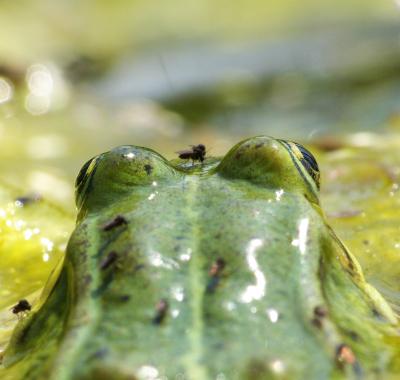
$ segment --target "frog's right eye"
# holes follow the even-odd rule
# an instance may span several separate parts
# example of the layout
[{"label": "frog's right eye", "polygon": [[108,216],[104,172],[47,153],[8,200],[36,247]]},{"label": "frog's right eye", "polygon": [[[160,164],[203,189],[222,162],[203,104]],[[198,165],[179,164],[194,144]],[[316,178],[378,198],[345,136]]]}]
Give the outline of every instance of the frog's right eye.
[{"label": "frog's right eye", "polygon": [[320,187],[320,173],[318,164],[315,158],[312,153],[299,143],[288,141],[280,140],[291,152],[301,164],[304,168],[308,174],[313,180],[317,186],[318,190]]},{"label": "frog's right eye", "polygon": [[[314,172],[308,173],[308,168],[316,167],[310,157],[304,158],[304,163],[294,157],[292,149],[300,152],[296,145],[288,146],[286,142],[282,140],[278,140],[267,136],[257,136],[241,142],[232,148],[222,160],[216,171],[225,177],[249,181],[260,186],[305,195],[308,199],[314,203],[318,203],[318,189],[317,172],[315,172],[315,181],[309,181],[307,176],[311,176]],[[303,170],[299,170],[301,165],[305,166]]]}]

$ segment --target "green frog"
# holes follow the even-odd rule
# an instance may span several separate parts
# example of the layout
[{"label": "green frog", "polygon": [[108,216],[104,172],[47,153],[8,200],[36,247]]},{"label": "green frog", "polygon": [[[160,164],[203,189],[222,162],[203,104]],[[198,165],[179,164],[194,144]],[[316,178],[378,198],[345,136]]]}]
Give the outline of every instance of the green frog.
[{"label": "green frog", "polygon": [[319,171],[317,162],[311,153],[298,143],[260,136],[239,142],[222,159],[210,158],[198,163],[180,160],[168,161],[152,150],[135,146],[121,146],[93,158],[84,165],[76,180],[77,225],[68,243],[66,255],[53,286],[47,288],[45,301],[20,322],[5,353],[3,363],[7,368],[19,367],[20,380],[177,379],[205,380],[212,379],[347,379],[375,378],[397,370],[394,359],[399,355],[399,333],[396,315],[375,288],[366,282],[360,266],[327,223],[319,201]]}]

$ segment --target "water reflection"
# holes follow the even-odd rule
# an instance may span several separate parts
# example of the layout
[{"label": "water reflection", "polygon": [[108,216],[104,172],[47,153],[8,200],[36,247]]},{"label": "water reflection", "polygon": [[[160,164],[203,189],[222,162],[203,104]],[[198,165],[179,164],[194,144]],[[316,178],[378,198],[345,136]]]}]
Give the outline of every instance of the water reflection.
[{"label": "water reflection", "polygon": [[299,248],[301,254],[305,254],[307,241],[307,237],[309,224],[309,220],[308,218],[304,218],[300,220],[300,221],[298,229],[298,236],[297,238],[293,240],[291,244]]},{"label": "water reflection", "polygon": [[192,249],[190,248],[188,248],[185,253],[183,253],[179,256],[180,260],[185,262],[190,260],[191,258],[192,253]]},{"label": "water reflection", "polygon": [[124,157],[128,159],[129,160],[130,160],[134,159],[136,155],[134,154],[136,153],[130,152],[124,155]]},{"label": "water reflection", "polygon": [[259,300],[265,295],[266,281],[265,277],[263,273],[260,269],[256,257],[256,250],[263,245],[263,240],[258,238],[250,240],[250,241],[246,249],[246,258],[249,268],[253,273],[255,277],[256,281],[255,285],[251,285],[247,286],[246,290],[241,294],[240,300],[245,303],[249,303],[255,300]]},{"label": "water reflection", "polygon": [[171,292],[173,298],[175,298],[178,302],[182,302],[184,299],[184,291],[183,287],[179,285],[176,285],[172,287]]},{"label": "water reflection", "polygon": [[47,67],[40,64],[36,64],[29,67],[27,71],[27,77],[28,87],[31,93],[36,96],[49,96],[52,94],[54,86],[54,82],[51,74]]},{"label": "water reflection", "polygon": [[29,91],[25,99],[25,107],[27,111],[33,115],[38,115],[45,114],[53,108],[59,108],[65,106],[69,96],[69,92],[67,84],[63,79],[60,70],[55,66],[51,64],[47,65],[41,64],[33,64],[28,69],[26,73],[26,80]]},{"label": "water reflection", "polygon": [[13,95],[13,87],[11,83],[12,82],[10,82],[4,78],[0,78],[0,104],[5,103],[11,99]]},{"label": "water reflection", "polygon": [[275,192],[276,197],[276,201],[280,201],[283,194],[284,194],[284,190],[282,189],[279,190]]},{"label": "water reflection", "polygon": [[271,369],[274,373],[278,374],[282,374],[285,370],[285,366],[282,360],[276,359],[277,360],[273,360],[270,364]]},{"label": "water reflection", "polygon": [[50,98],[45,96],[36,96],[31,93],[29,93],[26,98],[25,105],[26,110],[33,115],[39,115],[44,114],[48,112],[50,108]]},{"label": "water reflection", "polygon": [[266,312],[268,317],[272,323],[276,323],[278,321],[279,315],[278,311],[276,309],[270,308],[266,310]]},{"label": "water reflection", "polygon": [[29,93],[26,98],[25,105],[26,110],[34,115],[39,115],[47,112],[50,108],[50,102],[54,87],[54,82],[51,74],[45,65],[37,64],[33,65],[27,70],[26,79],[29,91]]},{"label": "water reflection", "polygon": [[150,251],[148,255],[148,257],[149,263],[155,267],[161,267],[163,268],[172,270],[173,269],[179,268],[179,265],[173,260],[167,257],[162,256],[162,254],[158,252],[154,251]]},{"label": "water reflection", "polygon": [[155,197],[157,193],[156,191],[155,193],[151,193],[148,197],[148,200],[153,200]]},{"label": "water reflection", "polygon": [[146,380],[154,380],[158,378],[159,373],[157,369],[155,367],[147,365],[144,365],[138,369],[137,375],[139,379]]}]

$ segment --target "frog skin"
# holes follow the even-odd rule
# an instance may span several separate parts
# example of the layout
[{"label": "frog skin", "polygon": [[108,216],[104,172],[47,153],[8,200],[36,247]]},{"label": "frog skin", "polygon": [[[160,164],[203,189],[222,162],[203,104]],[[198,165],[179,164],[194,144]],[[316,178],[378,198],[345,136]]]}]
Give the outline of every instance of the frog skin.
[{"label": "frog skin", "polygon": [[296,143],[260,136],[241,141],[221,159],[208,158],[204,163],[168,161],[152,150],[134,146],[121,146],[94,158],[84,165],[77,179],[76,201],[79,213],[76,227],[70,239],[65,259],[58,278],[44,303],[18,325],[2,362],[7,368],[19,367],[20,379],[78,380],[83,379],[187,379],[196,380],[219,379],[347,379],[375,378],[396,370],[395,358],[399,356],[399,336],[397,320],[391,308],[376,290],[366,282],[358,264],[326,222],[318,197],[319,179],[318,166],[310,152]]}]

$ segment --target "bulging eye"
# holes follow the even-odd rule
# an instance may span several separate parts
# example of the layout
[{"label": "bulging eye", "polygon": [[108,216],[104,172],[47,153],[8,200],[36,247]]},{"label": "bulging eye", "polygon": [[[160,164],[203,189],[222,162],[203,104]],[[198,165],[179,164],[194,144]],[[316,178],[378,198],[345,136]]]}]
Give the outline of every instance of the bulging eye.
[{"label": "bulging eye", "polygon": [[312,178],[316,184],[318,189],[320,188],[320,173],[318,164],[315,158],[312,153],[303,146],[295,142],[287,142],[286,144],[303,166],[307,172]]},{"label": "bulging eye", "polygon": [[94,172],[95,170],[97,160],[99,156],[95,156],[86,162],[82,167],[76,179],[75,183],[76,199],[77,203],[80,203],[80,200],[82,196],[85,192],[88,186],[88,180]]},{"label": "bulging eye", "polygon": [[123,199],[129,199],[131,203],[145,191],[144,188],[149,187],[153,188],[162,182],[167,182],[173,178],[178,177],[178,172],[171,166],[167,160],[154,151],[145,148],[134,146],[127,145],[114,148],[93,158],[84,164],[76,180],[76,204],[79,211],[78,216],[78,221],[88,213],[95,212],[101,209],[109,207]]},{"label": "bulging eye", "polygon": [[94,158],[92,158],[86,162],[82,167],[76,179],[75,183],[75,187],[78,188],[81,186],[85,179],[88,169]]}]

